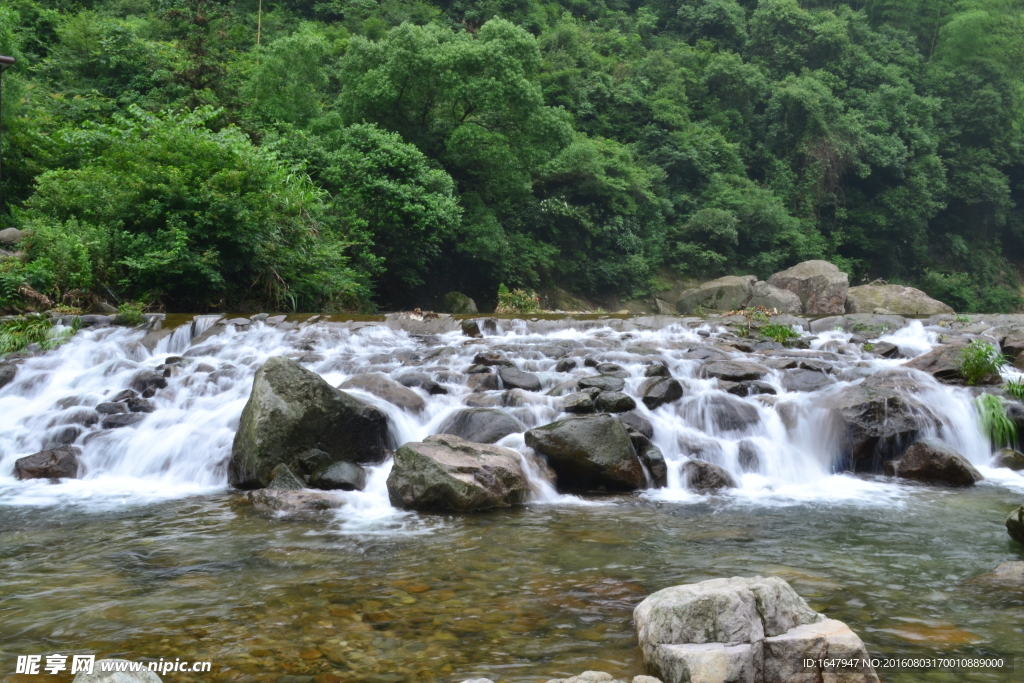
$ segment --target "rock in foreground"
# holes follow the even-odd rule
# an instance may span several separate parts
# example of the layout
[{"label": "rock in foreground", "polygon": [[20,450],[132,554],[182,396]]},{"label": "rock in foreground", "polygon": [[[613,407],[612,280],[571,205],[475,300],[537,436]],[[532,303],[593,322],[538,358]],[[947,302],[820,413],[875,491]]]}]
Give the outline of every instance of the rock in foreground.
[{"label": "rock in foreground", "polygon": [[626,429],[620,421],[606,413],[592,416],[575,416],[527,431],[525,435],[526,444],[544,457],[557,474],[559,489],[583,491],[589,490],[630,491],[645,487],[645,475]]},{"label": "rock in foreground", "polygon": [[690,683],[694,681],[714,681],[722,683],[784,683],[831,680],[847,683],[875,683],[879,680],[872,667],[863,666],[838,673],[803,668],[803,659],[859,659],[869,657],[860,638],[841,622],[828,619],[812,610],[786,582],[777,577],[718,579],[664,589],[648,597],[634,610],[634,621],[646,665],[666,683]]},{"label": "rock in foreground", "polygon": [[984,478],[973,465],[958,453],[938,443],[926,442],[919,442],[910,447],[899,460],[887,464],[887,469],[891,467],[891,474],[900,478],[959,487],[971,486]]},{"label": "rock in foreground", "polygon": [[67,446],[54,449],[46,450],[15,460],[15,475],[19,480],[38,478],[52,479],[69,478],[77,478],[79,470],[79,461],[80,449],[72,446]]},{"label": "rock in foreground", "polygon": [[246,495],[251,504],[259,511],[284,514],[320,512],[340,507],[343,501],[338,497],[329,493],[305,489],[299,490],[269,489],[250,490]]},{"label": "rock in foreground", "polygon": [[390,502],[398,508],[426,511],[471,511],[518,505],[525,502],[529,491],[528,481],[522,468],[521,457],[516,451],[487,444],[473,443],[452,435],[441,434],[427,437],[423,442],[411,442],[400,447],[395,454],[394,465],[387,481]]},{"label": "rock in foreground", "polygon": [[692,491],[700,492],[715,491],[730,488],[737,488],[737,484],[734,478],[725,470],[717,465],[699,460],[689,460],[682,465],[682,477],[686,487]]},{"label": "rock in foreground", "polygon": [[[229,483],[236,488],[263,488],[270,482],[272,472],[277,465],[286,464],[294,473],[306,475],[326,461],[344,461],[360,463],[379,463],[387,457],[388,425],[386,415],[374,406],[331,386],[318,375],[285,357],[271,357],[256,374],[251,394],[242,412],[239,428],[235,436],[228,468]],[[316,458],[306,457],[311,453],[317,454]]]},{"label": "rock in foreground", "polygon": [[1018,543],[1024,545],[1024,504],[1010,513],[1005,521],[1005,524],[1010,537]]}]

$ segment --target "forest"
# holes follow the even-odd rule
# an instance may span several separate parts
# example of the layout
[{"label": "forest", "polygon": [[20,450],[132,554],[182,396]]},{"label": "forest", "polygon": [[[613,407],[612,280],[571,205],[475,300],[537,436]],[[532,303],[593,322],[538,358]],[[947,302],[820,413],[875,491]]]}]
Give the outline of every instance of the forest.
[{"label": "forest", "polygon": [[556,287],[583,296],[646,297],[674,279],[771,273],[805,259],[825,258],[850,273],[852,285],[882,279],[918,287],[960,311],[1006,312],[1020,309],[1024,243],[1024,0],[4,0],[0,8],[0,52],[17,60],[3,76],[1,227],[23,231],[0,260],[0,307],[26,311],[38,296],[70,309],[98,299],[171,311],[367,311],[429,305],[454,289],[492,307],[500,285],[539,291]]}]

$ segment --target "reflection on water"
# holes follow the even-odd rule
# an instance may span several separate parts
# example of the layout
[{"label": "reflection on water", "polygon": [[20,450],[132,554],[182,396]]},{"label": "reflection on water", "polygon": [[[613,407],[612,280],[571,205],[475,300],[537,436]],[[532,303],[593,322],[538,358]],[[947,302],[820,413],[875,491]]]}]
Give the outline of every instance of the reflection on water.
[{"label": "reflection on water", "polygon": [[[1019,652],[1024,628],[1024,592],[972,580],[1002,561],[1024,558],[1004,534],[1002,515],[1021,501],[1003,488],[983,485],[974,490],[951,492],[907,486],[899,496],[873,504],[801,504],[773,507],[717,498],[684,505],[632,496],[613,497],[596,506],[548,506],[463,516],[395,516],[354,526],[340,516],[283,520],[259,516],[232,494],[164,502],[120,512],[85,511],[75,508],[9,509],[0,523],[0,562],[4,568],[0,609],[0,659],[9,673],[17,653],[79,652],[130,658],[176,658],[214,661],[213,675],[169,674],[168,681],[276,681],[287,683],[457,681],[483,675],[502,682],[535,681],[597,668],[624,677],[644,672],[631,624],[631,611],[648,593],[669,585],[731,575],[773,574],[787,579],[817,609],[848,623],[863,637],[872,653],[931,655]],[[928,674],[909,672],[884,677],[893,681],[998,681],[1007,674]]]}]

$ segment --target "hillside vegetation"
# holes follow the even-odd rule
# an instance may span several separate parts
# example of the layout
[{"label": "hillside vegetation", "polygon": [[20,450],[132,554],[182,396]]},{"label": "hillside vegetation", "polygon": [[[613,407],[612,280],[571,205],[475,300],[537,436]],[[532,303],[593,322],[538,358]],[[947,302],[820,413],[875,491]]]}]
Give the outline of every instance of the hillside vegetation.
[{"label": "hillside vegetation", "polygon": [[825,258],[842,267],[856,284],[878,278],[917,286],[959,310],[1010,311],[1022,305],[1016,267],[1024,258],[1024,0],[647,0],[51,0],[4,0],[0,8],[0,51],[19,60],[3,77],[3,226],[26,230],[19,253],[0,262],[0,305],[17,309],[32,305],[26,291],[67,306],[86,306],[91,299],[146,301],[173,310],[348,310],[424,306],[455,289],[493,306],[499,284],[528,289],[558,286],[583,296],[651,294],[668,275],[703,278],[733,273],[766,275],[804,259]]}]

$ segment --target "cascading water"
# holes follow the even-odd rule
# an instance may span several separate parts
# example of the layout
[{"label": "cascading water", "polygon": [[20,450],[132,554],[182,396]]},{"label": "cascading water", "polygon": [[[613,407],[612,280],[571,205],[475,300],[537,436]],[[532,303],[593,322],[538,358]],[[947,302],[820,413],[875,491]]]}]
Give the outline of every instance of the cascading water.
[{"label": "cascading water", "polygon": [[[879,358],[850,343],[850,334],[837,331],[818,335],[807,351],[784,352],[795,358],[827,359],[834,372],[828,384],[813,391],[788,391],[782,372],[774,369],[763,380],[776,394],[740,397],[723,392],[714,379],[700,379],[701,354],[726,330],[673,324],[661,329],[618,332],[610,327],[565,328],[541,333],[524,321],[504,322],[493,335],[471,341],[456,331],[423,339],[383,325],[306,324],[284,328],[257,322],[240,330],[226,324],[216,336],[203,335],[217,322],[217,316],[200,316],[159,340],[151,351],[140,342],[145,332],[120,328],[88,329],[54,352],[24,360],[14,381],[0,391],[0,502],[21,505],[92,501],[103,506],[224,489],[232,440],[256,370],[272,355],[291,356],[335,386],[356,373],[383,372],[395,377],[411,370],[425,373],[448,388],[448,395],[430,395],[418,388],[427,405],[420,414],[409,413],[367,392],[353,392],[387,412],[395,443],[420,440],[432,433],[470,396],[463,372],[481,350],[498,350],[522,369],[540,376],[543,392],[495,392],[490,400],[532,428],[559,418],[561,398],[546,393],[561,382],[597,373],[581,362],[586,356],[618,364],[627,375],[625,391],[637,398],[637,412],[654,426],[654,440],[669,464],[668,488],[646,491],[654,500],[705,500],[686,490],[679,466],[694,456],[729,470],[740,486],[729,494],[739,501],[870,500],[898,496],[899,487],[886,481],[835,473],[840,439],[821,406],[822,399],[871,374],[906,362]],[[939,384],[921,373],[919,394],[938,422],[928,435],[964,454],[993,483],[1024,491],[1024,475],[988,467],[991,449],[979,427],[969,391]],[[156,409],[134,425],[104,430],[94,408],[128,387],[140,372],[170,367],[167,385],[150,398]],[[14,462],[19,457],[70,442],[82,449],[80,478],[53,484],[42,480],[16,481],[13,476]],[[392,515],[384,484],[390,464],[373,469],[365,491],[347,494],[341,517],[375,519]],[[684,398],[650,411],[638,398],[646,367],[654,360],[664,363],[685,388]],[[895,343],[908,358],[927,352],[938,340],[935,332],[916,322],[879,340]],[[559,495],[542,477],[533,473],[534,497],[537,502],[583,503],[579,498]],[[554,371],[561,357],[579,359],[579,367],[568,374]],[[514,434],[498,443],[527,453],[522,434]],[[726,351],[735,360],[764,360],[761,356]],[[181,355],[183,362],[165,366],[167,359]]]}]

